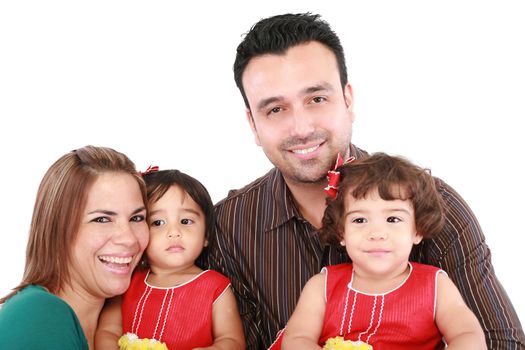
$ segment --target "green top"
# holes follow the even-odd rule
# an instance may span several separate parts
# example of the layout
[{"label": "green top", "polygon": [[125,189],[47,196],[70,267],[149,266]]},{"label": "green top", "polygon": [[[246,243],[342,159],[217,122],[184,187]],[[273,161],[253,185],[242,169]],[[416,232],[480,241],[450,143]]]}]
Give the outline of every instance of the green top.
[{"label": "green top", "polygon": [[72,308],[64,301],[58,297],[48,292],[41,286],[31,285],[26,287],[6,302],[0,309],[0,349],[36,349],[49,350],[53,349],[76,350],[88,350],[88,344],[78,319]]}]

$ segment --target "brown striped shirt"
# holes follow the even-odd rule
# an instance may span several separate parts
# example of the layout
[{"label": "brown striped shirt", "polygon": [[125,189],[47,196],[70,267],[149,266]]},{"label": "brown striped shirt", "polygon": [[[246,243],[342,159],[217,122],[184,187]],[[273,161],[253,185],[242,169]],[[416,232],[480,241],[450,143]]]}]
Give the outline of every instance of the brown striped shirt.
[{"label": "brown striped shirt", "polygon": [[[265,175],[239,190],[233,191],[216,206],[217,221],[216,234],[209,247],[209,265],[229,277],[236,294],[245,331],[248,349],[267,349],[275,338],[277,332],[285,326],[295,307],[302,289],[308,279],[319,272],[323,266],[349,261],[347,253],[333,246],[323,246],[314,227],[301,216],[280,171],[275,168]],[[449,186],[441,180],[436,178],[437,187],[444,199],[446,210],[446,223],[442,233],[415,246],[411,256],[412,261],[429,264],[442,268],[456,284],[467,304],[477,316],[485,333],[488,349],[525,349],[525,336],[512,304],[496,277],[491,262],[491,254],[477,220],[465,201]],[[365,152],[351,144],[351,154],[359,158],[366,156]]]}]

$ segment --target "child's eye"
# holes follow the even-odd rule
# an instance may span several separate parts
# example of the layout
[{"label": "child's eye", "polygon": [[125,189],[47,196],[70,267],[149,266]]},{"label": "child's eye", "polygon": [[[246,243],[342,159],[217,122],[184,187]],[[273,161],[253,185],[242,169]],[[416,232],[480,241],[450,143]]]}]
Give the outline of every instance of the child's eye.
[{"label": "child's eye", "polygon": [[186,218],[185,218],[181,220],[181,224],[185,225],[189,225],[193,223],[194,223],[194,221],[190,219]]},{"label": "child's eye", "polygon": [[152,221],[151,226],[161,226],[165,224],[165,221],[161,219],[156,220]]},{"label": "child's eye", "polygon": [[354,223],[365,223],[368,221],[364,218],[356,218],[351,221]]},{"label": "child's eye", "polygon": [[402,221],[401,219],[397,217],[392,216],[387,218],[387,222],[392,223],[396,223]]},{"label": "child's eye", "polygon": [[145,216],[143,215],[136,215],[132,217],[131,217],[130,221],[135,222],[141,222],[145,220]]}]

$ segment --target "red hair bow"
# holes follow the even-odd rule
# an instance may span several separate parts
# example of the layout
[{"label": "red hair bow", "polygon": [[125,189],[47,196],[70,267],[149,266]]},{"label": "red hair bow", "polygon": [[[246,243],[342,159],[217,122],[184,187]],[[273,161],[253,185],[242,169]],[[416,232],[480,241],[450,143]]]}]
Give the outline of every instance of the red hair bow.
[{"label": "red hair bow", "polygon": [[154,166],[150,165],[144,172],[139,171],[139,174],[142,176],[155,172],[157,172],[159,171],[159,167],[158,166]]},{"label": "red hair bow", "polygon": [[325,192],[330,198],[335,199],[337,195],[337,192],[340,180],[340,172],[336,170],[342,165],[350,163],[356,159],[352,155],[345,162],[339,153],[337,155],[336,163],[333,170],[328,171],[328,185],[324,189]]}]

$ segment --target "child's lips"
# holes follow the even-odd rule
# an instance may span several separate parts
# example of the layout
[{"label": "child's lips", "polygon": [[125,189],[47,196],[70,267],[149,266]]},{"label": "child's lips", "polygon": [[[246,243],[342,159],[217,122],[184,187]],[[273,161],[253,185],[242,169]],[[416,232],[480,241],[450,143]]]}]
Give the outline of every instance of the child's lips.
[{"label": "child's lips", "polygon": [[180,252],[184,250],[184,247],[181,245],[172,245],[167,248],[167,251],[172,252]]},{"label": "child's lips", "polygon": [[378,256],[378,257],[386,255],[389,253],[390,253],[390,251],[386,249],[369,249],[371,250],[366,250],[366,254],[367,253],[373,256]]}]

